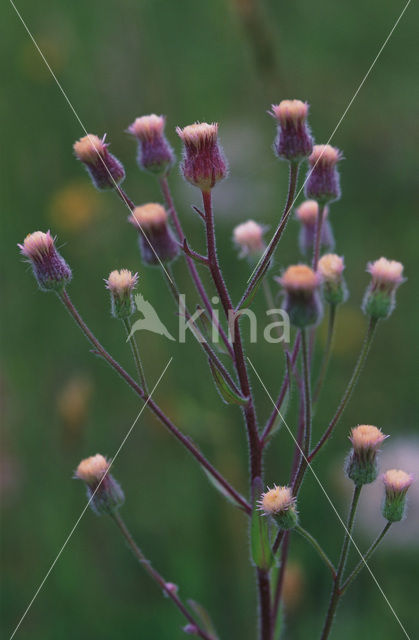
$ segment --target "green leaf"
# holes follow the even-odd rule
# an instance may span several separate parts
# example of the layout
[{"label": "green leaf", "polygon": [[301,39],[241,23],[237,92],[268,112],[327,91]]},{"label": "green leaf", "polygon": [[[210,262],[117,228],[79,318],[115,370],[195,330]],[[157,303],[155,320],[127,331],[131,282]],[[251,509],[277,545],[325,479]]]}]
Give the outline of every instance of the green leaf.
[{"label": "green leaf", "polygon": [[218,636],[213,623],[209,614],[205,608],[199,603],[189,598],[188,603],[189,605],[199,619],[204,630],[215,640],[219,640]]},{"label": "green leaf", "polygon": [[215,362],[209,359],[209,364],[214,381],[217,388],[223,400],[228,404],[235,404],[243,406],[248,403],[248,398],[245,398],[237,393],[231,386],[221,369],[217,366]]},{"label": "green leaf", "polygon": [[224,497],[232,504],[237,507],[238,505],[236,501],[233,498],[212,474],[210,474],[208,470],[203,467],[202,468],[213,487]]},{"label": "green leaf", "polygon": [[257,478],[254,485],[254,494],[255,498],[253,506],[251,522],[251,552],[252,560],[255,566],[261,569],[269,570],[274,565],[274,558],[270,542],[269,533],[269,525],[268,518],[257,509],[257,499],[260,495],[260,482]]},{"label": "green leaf", "polygon": [[264,268],[259,275],[252,288],[249,294],[243,301],[237,311],[247,308],[251,305],[255,296],[264,277],[270,265],[270,261],[268,261]]}]

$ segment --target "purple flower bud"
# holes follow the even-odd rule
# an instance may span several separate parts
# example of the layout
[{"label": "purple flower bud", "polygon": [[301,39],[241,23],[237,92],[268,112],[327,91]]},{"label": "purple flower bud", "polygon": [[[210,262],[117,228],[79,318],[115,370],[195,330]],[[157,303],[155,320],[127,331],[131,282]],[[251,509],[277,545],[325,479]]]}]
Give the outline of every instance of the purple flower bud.
[{"label": "purple flower bud", "polygon": [[391,314],[395,307],[395,296],[397,289],[405,280],[403,277],[403,264],[397,261],[387,259],[383,257],[367,265],[367,270],[371,275],[371,282],[365,293],[362,308],[365,313],[375,319],[382,319],[386,318]]},{"label": "purple flower bud", "polygon": [[[314,200],[306,200],[295,211],[297,219],[301,222],[299,241],[301,252],[306,255],[312,252],[314,247],[319,207],[318,203]],[[320,245],[323,250],[331,250],[334,245],[334,241],[333,232],[328,217],[328,209],[326,206],[323,213],[323,220],[321,234]]]},{"label": "purple flower bud", "polygon": [[49,230],[47,233],[37,231],[26,236],[23,244],[18,244],[22,254],[29,259],[35,277],[41,290],[46,291],[60,291],[71,281],[72,275],[70,268],[64,259],[58,252],[55,247],[55,240],[51,235]]},{"label": "purple flower bud", "polygon": [[309,127],[307,123],[308,104],[299,100],[283,100],[277,105],[273,105],[270,113],[278,122],[277,135],[274,145],[274,150],[278,157],[294,162],[298,163],[304,158],[310,155],[313,147],[313,141]]},{"label": "purple flower bud", "polygon": [[89,134],[75,142],[73,147],[76,157],[85,164],[87,170],[94,184],[98,190],[112,189],[122,182],[125,177],[125,171],[123,166],[119,160],[108,151],[109,144],[105,142],[105,135],[101,140],[97,135]]},{"label": "purple flower bud", "polygon": [[301,328],[317,324],[321,317],[322,313],[322,307],[319,292],[321,277],[309,267],[303,264],[290,266],[283,274],[282,277],[276,279],[279,284],[283,287],[285,294],[284,309],[288,314],[292,325]]},{"label": "purple flower bud", "polygon": [[124,494],[120,486],[108,471],[110,465],[109,461],[100,454],[95,455],[81,461],[76,470],[74,477],[81,480],[86,484],[88,500],[91,500],[90,505],[93,511],[98,515],[105,513],[111,513],[122,505],[124,501]]},{"label": "purple flower bud", "polygon": [[307,198],[314,199],[321,205],[334,201],[340,198],[340,178],[336,166],[342,155],[339,150],[329,145],[315,145],[309,159],[309,163],[310,167],[307,176],[305,186],[305,193]]},{"label": "purple flower bud", "polygon": [[136,227],[139,232],[139,242],[142,258],[145,264],[152,265],[156,265],[160,262],[165,263],[172,261],[179,254],[180,248],[169,225],[166,211],[162,205],[155,203],[151,203],[135,208],[127,220]]},{"label": "purple flower bud", "polygon": [[227,174],[227,164],[222,150],[218,142],[218,124],[214,123],[210,124],[206,123],[195,123],[182,129],[177,127],[176,131],[184,144],[184,156],[181,168],[184,176],[186,180],[203,191],[208,191],[212,189],[216,183],[224,179]]},{"label": "purple flower bud", "polygon": [[128,132],[137,138],[138,144],[137,162],[140,169],[159,175],[165,175],[173,164],[175,159],[173,151],[164,134],[165,122],[165,117],[152,114],[138,118],[128,127]]}]

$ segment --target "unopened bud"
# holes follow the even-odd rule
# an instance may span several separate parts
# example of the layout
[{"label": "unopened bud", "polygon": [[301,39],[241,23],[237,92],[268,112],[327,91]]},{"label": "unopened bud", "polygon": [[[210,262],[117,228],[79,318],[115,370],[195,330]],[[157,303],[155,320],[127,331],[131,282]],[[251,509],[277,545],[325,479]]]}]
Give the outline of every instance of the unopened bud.
[{"label": "unopened bud", "polygon": [[133,297],[133,293],[138,281],[138,273],[133,274],[130,270],[125,269],[120,270],[113,270],[106,281],[106,288],[110,291],[111,303],[111,314],[116,318],[122,319],[127,318],[133,314],[135,310],[135,306]]},{"label": "unopened bud", "polygon": [[321,205],[334,201],[340,198],[340,177],[336,166],[342,155],[339,150],[329,145],[315,145],[309,159],[309,169],[306,180],[305,187],[305,193],[307,198],[314,199]]},{"label": "unopened bud", "polygon": [[61,291],[71,281],[72,275],[70,268],[62,256],[60,255],[55,246],[55,239],[51,236],[50,231],[46,233],[39,231],[27,235],[22,244],[17,244],[21,252],[29,261],[36,279],[41,290],[46,291]]},{"label": "unopened bud", "polygon": [[125,177],[125,171],[123,166],[119,160],[108,151],[109,143],[105,142],[106,135],[101,140],[97,135],[89,134],[74,143],[73,148],[76,156],[85,166],[96,188],[100,190],[115,188]]},{"label": "unopened bud", "polygon": [[140,169],[159,175],[163,175],[167,173],[175,160],[173,151],[164,134],[165,124],[165,117],[152,114],[136,118],[127,131],[138,139],[138,146],[137,161]]},{"label": "unopened bud", "polygon": [[233,240],[235,244],[240,250],[239,257],[259,258],[265,250],[266,246],[263,239],[263,235],[265,230],[263,226],[252,220],[250,220],[235,227],[233,231]]},{"label": "unopened bud", "polygon": [[275,484],[273,489],[268,489],[268,491],[262,494],[258,502],[258,508],[264,515],[273,516],[281,529],[289,530],[295,527],[298,523],[298,514],[296,508],[296,498],[293,496],[291,488],[286,486],[276,486]]},{"label": "unopened bud", "polygon": [[404,282],[403,273],[403,267],[402,263],[392,260],[388,260],[382,257],[378,260],[367,265],[367,270],[371,275],[371,282],[365,294],[362,307],[364,312],[368,315],[377,320],[382,318],[386,318],[391,314],[395,307],[395,293],[400,284]]},{"label": "unopened bud", "polygon": [[401,470],[392,469],[383,474],[382,478],[385,488],[385,496],[382,508],[383,516],[390,522],[394,522],[402,520],[405,516],[406,512],[406,493],[413,481],[413,476]]},{"label": "unopened bud", "polygon": [[277,135],[274,145],[274,149],[278,157],[294,162],[298,163],[304,158],[310,155],[313,147],[313,141],[307,121],[308,109],[308,104],[299,100],[283,100],[277,105],[272,105],[270,114],[276,119],[278,124]]},{"label": "unopened bud", "polygon": [[110,464],[108,460],[100,454],[95,455],[81,461],[75,472],[75,478],[82,480],[85,484],[87,488],[87,496],[92,510],[98,515],[105,513],[109,514],[120,507],[124,501],[124,495],[122,489],[109,472],[108,472]]},{"label": "unopened bud", "polygon": [[184,155],[181,167],[184,176],[186,180],[203,191],[210,191],[217,183],[225,178],[227,174],[227,164],[221,147],[218,141],[218,124],[214,123],[210,124],[206,123],[195,123],[182,129],[177,127],[176,131],[184,144]]},{"label": "unopened bud", "polygon": [[[318,203],[314,200],[306,200],[296,209],[295,213],[297,218],[301,224],[299,241],[301,252],[305,255],[312,253],[315,242],[317,224],[319,209]],[[333,249],[334,244],[334,239],[332,229],[328,217],[329,210],[324,206],[320,242],[321,251]]]},{"label": "unopened bud", "polygon": [[144,264],[153,265],[170,262],[179,254],[179,246],[170,227],[166,211],[162,205],[155,203],[151,203],[135,208],[127,220],[139,230],[139,244],[142,257]]},{"label": "unopened bud", "polygon": [[319,292],[321,279],[319,275],[306,265],[301,264],[289,267],[280,278],[276,278],[277,282],[283,287],[285,294],[284,309],[288,314],[292,325],[302,328],[315,324],[320,320],[322,313],[322,307]]},{"label": "unopened bud", "polygon": [[189,623],[185,626],[184,626],[182,630],[187,634],[190,635],[198,635],[199,630],[198,629],[197,625]]},{"label": "unopened bud", "polygon": [[326,254],[321,257],[318,264],[318,271],[320,274],[322,279],[324,299],[328,304],[335,305],[342,303],[347,299],[348,294],[346,284],[342,275],[344,268],[344,258],[335,254]]},{"label": "unopened bud", "polygon": [[356,486],[360,486],[371,483],[376,479],[378,473],[377,456],[378,451],[383,441],[388,437],[381,430],[374,426],[370,425],[360,425],[353,428],[349,437],[353,447],[350,452],[345,464],[345,470],[349,478],[353,481]]}]

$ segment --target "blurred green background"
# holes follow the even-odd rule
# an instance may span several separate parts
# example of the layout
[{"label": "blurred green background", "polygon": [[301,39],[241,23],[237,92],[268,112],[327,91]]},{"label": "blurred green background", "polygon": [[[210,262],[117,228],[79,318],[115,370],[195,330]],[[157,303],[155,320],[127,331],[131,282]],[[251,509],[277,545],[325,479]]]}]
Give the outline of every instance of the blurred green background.
[{"label": "blurred green background", "polygon": [[[80,459],[98,452],[112,457],[139,410],[138,400],[111,371],[89,353],[88,345],[55,297],[39,292],[15,245],[30,231],[51,228],[75,274],[70,293],[84,317],[111,352],[132,372],[132,364],[120,324],[111,318],[103,280],[112,269],[126,267],[140,272],[140,289],[174,333],[178,322],[161,272],[142,268],[132,227],[126,223],[127,211],[113,193],[96,193],[72,153],[72,143],[84,133],[10,4],[3,3],[3,76],[7,82],[2,94],[2,258],[7,274],[3,281],[1,392],[4,422],[1,459],[2,525],[2,630],[8,638],[86,503],[83,487],[70,478]],[[230,164],[230,178],[215,191],[219,255],[235,300],[241,295],[250,267],[238,259],[230,238],[234,224],[251,217],[274,228],[285,199],[287,168],[276,160],[271,149],[275,126],[266,112],[272,102],[298,97],[311,103],[310,120],[317,142],[326,142],[403,7],[403,2],[290,2],[241,0],[122,0],[55,2],[18,0],[19,9],[88,132],[108,135],[112,150],[127,166],[126,190],[137,204],[161,199],[156,182],[136,168],[134,142],[123,132],[136,116],[152,112],[167,114],[167,133],[179,156],[180,146],[173,127],[198,120],[219,121],[221,138]],[[379,331],[360,384],[331,444],[316,461],[316,472],[342,515],[346,511],[350,488],[342,472],[349,428],[358,423],[376,424],[393,437],[384,445],[383,466],[400,466],[411,472],[419,469],[415,353],[418,313],[417,190],[417,76],[415,70],[417,7],[410,6],[333,139],[346,156],[341,165],[343,196],[330,211],[339,253],[345,256],[350,298],[339,314],[334,358],[313,427],[318,435],[332,414],[352,370],[366,324],[359,307],[367,281],[366,262],[382,255],[404,261],[408,282],[399,290],[397,310]],[[211,613],[222,638],[256,638],[254,579],[248,560],[247,520],[212,489],[200,469],[149,413],[144,412],[113,468],[127,495],[122,514],[146,554],[167,579],[179,583],[181,595],[201,601]],[[180,615],[135,564],[112,522],[86,512],[15,637],[47,640],[59,638],[145,638],[171,640],[183,637]],[[238,409],[221,404],[201,353],[191,337],[184,346],[151,334],[138,336],[147,372],[153,384],[172,355],[172,363],[155,395],[159,403],[241,491],[247,492],[246,443]],[[418,489],[413,487],[408,521],[397,525],[371,563],[376,578],[412,638],[417,630],[417,612],[413,608],[418,581]],[[330,590],[328,572],[303,540],[293,538],[285,591],[288,620],[283,637],[295,640],[318,637]],[[364,571],[341,605],[332,638],[402,639],[403,633],[371,577]],[[300,499],[301,522],[315,534],[334,559],[338,554],[343,530],[313,477],[308,475]],[[182,221],[196,249],[203,248],[203,228],[189,204],[199,202],[199,193],[184,184],[175,168],[170,179]],[[362,550],[384,524],[380,513],[380,481],[365,490],[355,536]],[[282,349],[260,342],[247,348],[271,393],[276,395],[283,373]],[[267,455],[266,479],[269,484],[287,482],[291,449],[290,435],[284,430],[276,438]],[[290,223],[271,274],[299,259],[297,222]],[[253,379],[261,421],[271,412],[270,401]],[[174,267],[181,288],[195,301],[181,260]],[[262,319],[266,303],[259,294],[255,306]],[[288,423],[295,429],[295,401],[288,411]]]}]

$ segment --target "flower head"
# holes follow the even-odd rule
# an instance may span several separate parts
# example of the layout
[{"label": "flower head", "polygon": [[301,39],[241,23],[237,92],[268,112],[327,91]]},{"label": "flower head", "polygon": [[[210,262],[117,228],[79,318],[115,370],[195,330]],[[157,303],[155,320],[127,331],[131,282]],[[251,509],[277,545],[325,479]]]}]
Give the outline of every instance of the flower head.
[{"label": "flower head", "polygon": [[342,153],[338,149],[328,145],[315,145],[309,158],[309,169],[305,184],[305,191],[306,197],[316,200],[320,205],[324,205],[340,198],[340,177],[336,166],[338,162],[342,157]]},{"label": "flower head", "polygon": [[120,270],[113,270],[106,281],[106,288],[110,291],[111,299],[111,312],[114,317],[122,319],[131,316],[135,309],[133,297],[133,293],[138,281],[138,273],[133,274],[130,270],[125,269]]},{"label": "flower head", "polygon": [[155,114],[138,117],[128,128],[128,132],[137,138],[138,142],[138,148],[137,161],[140,168],[155,174],[161,175],[167,173],[174,161],[174,153],[164,134],[165,124],[165,116],[159,116]]},{"label": "flower head", "polygon": [[385,488],[385,497],[382,510],[384,517],[390,522],[400,521],[404,518],[406,510],[406,495],[407,491],[413,482],[413,476],[401,470],[391,469],[384,473],[382,477]]},{"label": "flower head", "polygon": [[280,283],[288,293],[294,292],[292,293],[310,294],[318,288],[320,283],[320,276],[308,266],[303,264],[298,265],[290,266],[278,280]]},{"label": "flower head", "polygon": [[157,203],[150,203],[135,208],[127,220],[139,230],[139,241],[140,249],[144,263],[150,265],[169,262],[179,255],[179,246],[169,225],[167,213],[163,206]]},{"label": "flower head", "polygon": [[296,499],[293,495],[290,487],[274,485],[274,489],[269,489],[263,493],[258,501],[258,509],[265,515],[273,516],[277,519],[279,526],[283,529],[291,529],[297,524]]},{"label": "flower head", "polygon": [[347,296],[347,288],[342,275],[344,268],[344,258],[335,254],[326,254],[321,257],[318,264],[318,271],[322,278],[325,300],[330,304],[336,305],[346,300]]},{"label": "flower head", "polygon": [[[301,252],[305,255],[312,253],[315,242],[317,223],[319,211],[319,204],[314,200],[306,200],[296,209],[295,213],[297,218],[301,224],[299,241]],[[323,212],[320,243],[321,248],[330,250],[334,245],[334,239],[332,229],[328,217],[329,212],[328,207],[324,207]]]},{"label": "flower head", "polygon": [[307,122],[308,108],[308,104],[299,100],[284,100],[276,105],[272,105],[270,114],[276,119],[278,124],[277,135],[274,145],[274,149],[278,157],[294,162],[299,163],[302,159],[310,154],[313,146],[313,142]]},{"label": "flower head", "polygon": [[124,495],[119,485],[109,472],[110,463],[105,457],[100,454],[82,460],[75,471],[74,477],[83,481],[87,488],[87,494],[90,506],[97,515],[105,513],[111,513],[122,505],[124,501]]},{"label": "flower head", "polygon": [[346,462],[346,471],[349,478],[358,486],[370,483],[376,479],[378,471],[377,462],[377,454],[380,447],[383,442],[388,436],[382,433],[380,429],[371,425],[359,425],[351,430],[351,434],[349,437],[353,447]]},{"label": "flower head", "polygon": [[184,146],[184,155],[181,167],[184,176],[186,180],[203,191],[210,191],[216,184],[227,176],[227,164],[222,150],[218,141],[218,124],[214,123],[210,124],[206,123],[195,123],[184,128],[177,127],[176,131],[183,142]]},{"label": "flower head", "polygon": [[233,239],[235,244],[241,249],[240,253],[240,257],[251,256],[259,257],[265,249],[265,244],[263,239],[264,227],[252,220],[247,220],[249,221],[236,226],[233,231]]},{"label": "flower head", "polygon": [[108,150],[109,143],[105,142],[106,135],[101,139],[97,136],[92,134],[88,134],[74,143],[73,147],[75,155],[85,166],[91,178],[93,183],[99,190],[112,189],[122,182],[125,177],[125,171],[123,166],[117,158],[111,154]]},{"label": "flower head", "polygon": [[46,291],[52,290],[56,291],[60,291],[71,281],[72,275],[70,268],[62,256],[60,255],[55,246],[55,240],[49,231],[46,233],[39,231],[27,235],[22,244],[17,244],[21,252],[29,261],[32,267],[33,272],[41,290]]},{"label": "flower head", "polygon": [[389,316],[394,309],[395,305],[395,294],[397,289],[405,280],[403,277],[403,264],[397,261],[387,259],[382,257],[374,262],[368,263],[367,270],[371,275],[371,282],[365,294],[363,304],[363,309],[366,314],[376,319],[385,318]]},{"label": "flower head", "polygon": [[285,293],[284,310],[288,313],[291,324],[300,328],[316,324],[320,319],[322,312],[322,307],[319,295],[319,289],[321,281],[320,275],[306,265],[301,264],[288,267],[281,277],[275,279],[281,285]]}]

